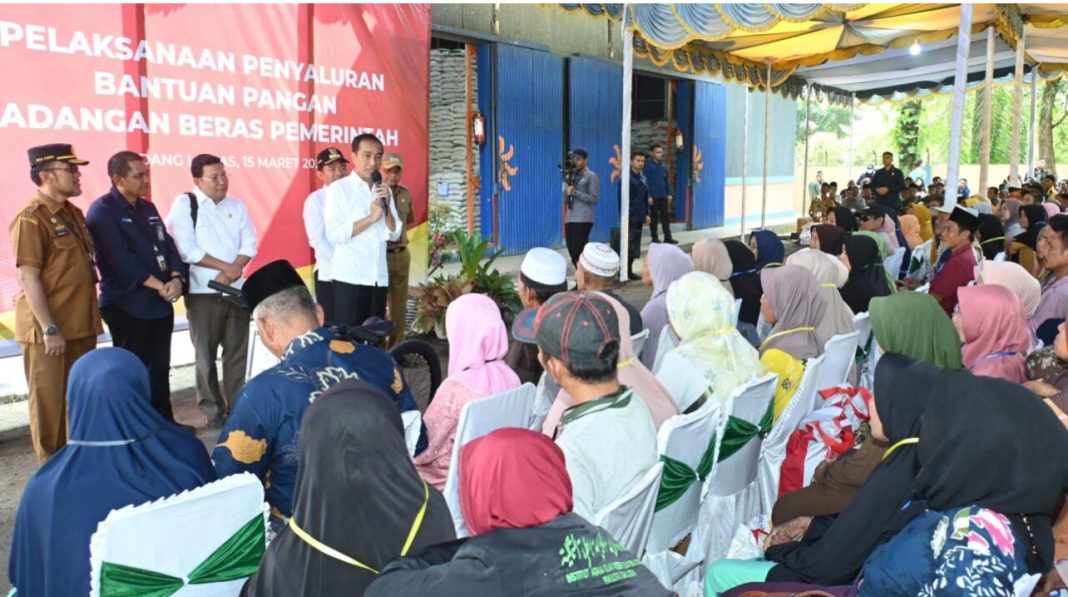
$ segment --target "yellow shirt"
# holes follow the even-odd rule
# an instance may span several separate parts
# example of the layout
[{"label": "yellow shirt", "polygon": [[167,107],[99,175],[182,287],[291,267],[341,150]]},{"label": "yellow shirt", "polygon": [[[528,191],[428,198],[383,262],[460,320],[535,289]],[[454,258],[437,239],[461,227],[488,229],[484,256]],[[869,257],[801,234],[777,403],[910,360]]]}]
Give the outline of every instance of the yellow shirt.
[{"label": "yellow shirt", "polygon": [[774,397],[773,416],[773,421],[777,422],[780,416],[793,397],[801,381],[805,368],[804,362],[781,350],[775,348],[765,351],[760,360],[768,372],[774,373],[778,376],[778,380]]}]

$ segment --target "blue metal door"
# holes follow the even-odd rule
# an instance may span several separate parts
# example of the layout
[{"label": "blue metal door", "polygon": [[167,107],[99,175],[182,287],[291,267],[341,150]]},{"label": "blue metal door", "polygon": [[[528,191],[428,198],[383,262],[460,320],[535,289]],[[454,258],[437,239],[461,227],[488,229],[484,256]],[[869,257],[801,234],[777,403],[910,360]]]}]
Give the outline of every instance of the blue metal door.
[{"label": "blue metal door", "polygon": [[[677,80],[675,84],[675,112],[676,128],[683,133],[684,142],[682,151],[676,151],[673,157],[675,175],[675,220],[679,222],[686,222],[689,229],[689,223],[686,218],[686,202],[690,189],[692,169],[694,106],[694,82],[689,80]],[[674,146],[674,140],[670,139],[668,144]]]},{"label": "blue metal door", "polygon": [[590,240],[605,242],[609,240],[611,227],[619,227],[621,176],[628,173],[627,164],[621,164],[622,86],[622,65],[599,59],[579,56],[569,59],[569,89],[568,94],[569,116],[569,148],[585,148],[589,154],[588,167],[597,174],[600,182],[600,199],[595,209],[594,226],[591,232]]},{"label": "blue metal door", "polygon": [[[506,254],[518,254],[536,246],[557,247],[562,245],[562,213],[561,178],[556,166],[563,157],[563,59],[547,52],[511,45],[495,44],[482,46],[479,53],[479,105],[488,120],[487,140],[481,151],[481,210],[483,231],[493,231]],[[496,215],[494,209],[494,194],[498,197]]]},{"label": "blue metal door", "polygon": [[724,86],[716,83],[697,81],[694,85],[694,124],[691,173],[693,190],[691,227],[696,229],[722,226],[724,217],[724,192],[726,165],[725,154],[726,120],[726,98]]}]

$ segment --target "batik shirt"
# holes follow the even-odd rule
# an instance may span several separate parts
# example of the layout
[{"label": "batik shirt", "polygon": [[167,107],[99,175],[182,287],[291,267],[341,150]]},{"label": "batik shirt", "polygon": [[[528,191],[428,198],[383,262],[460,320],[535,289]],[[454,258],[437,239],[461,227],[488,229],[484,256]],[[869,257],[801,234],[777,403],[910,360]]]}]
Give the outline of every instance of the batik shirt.
[{"label": "batik shirt", "polygon": [[[395,400],[401,412],[417,410],[417,406],[400,371],[391,356],[382,350],[343,339],[331,328],[321,327],[297,337],[286,348],[281,362],[247,382],[238,394],[236,406],[226,422],[212,456],[218,477],[249,471],[263,479],[272,514],[276,519],[290,516],[296,482],[298,459],[298,434],[305,409],[331,387],[341,381],[359,379],[379,387]],[[421,432],[416,454],[425,449],[427,442],[425,426]]]}]

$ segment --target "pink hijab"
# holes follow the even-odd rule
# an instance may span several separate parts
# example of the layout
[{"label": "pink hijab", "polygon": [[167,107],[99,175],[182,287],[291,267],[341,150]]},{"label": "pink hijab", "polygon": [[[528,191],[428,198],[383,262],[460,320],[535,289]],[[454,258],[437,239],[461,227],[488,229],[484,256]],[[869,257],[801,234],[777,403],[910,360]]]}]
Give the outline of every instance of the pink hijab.
[{"label": "pink hijab", "polygon": [[924,242],[920,234],[920,226],[918,218],[913,215],[906,214],[899,216],[902,232],[905,237],[909,249],[913,249]]},{"label": "pink hijab", "polygon": [[1031,337],[1020,301],[1010,289],[994,284],[986,284],[981,286],[961,287],[958,292],[960,307],[960,327],[964,340],[962,351],[962,362],[976,375],[1002,378],[1008,381],[1023,384],[1026,380],[1025,356],[1031,345]]},{"label": "pink hijab", "polygon": [[896,235],[896,226],[894,221],[889,215],[884,218],[884,223],[882,231],[887,240],[889,248],[889,252],[892,253],[896,251],[900,246]]},{"label": "pink hijab", "polygon": [[[621,339],[617,373],[619,383],[633,390],[636,395],[643,399],[651,414],[657,430],[664,421],[679,413],[676,402],[671,395],[634,353],[633,345],[629,334],[630,324],[629,314],[623,305],[608,295],[601,293],[596,293],[611,304],[616,311]],[[561,390],[552,405],[542,428],[543,433],[552,436],[564,410],[573,405],[573,399],[566,391]]]},{"label": "pink hijab", "polygon": [[975,278],[978,284],[994,284],[1006,287],[1015,293],[1020,301],[1026,317],[1030,318],[1035,312],[1040,304],[1042,290],[1039,281],[1019,264],[1009,261],[1000,262],[986,259],[975,268]]},{"label": "pink hijab", "polygon": [[449,305],[446,315],[446,331],[449,342],[449,356],[448,379],[461,384],[482,396],[490,396],[519,386],[520,382],[516,374],[503,360],[508,350],[507,332],[497,304],[484,294],[466,294],[458,298]]},{"label": "pink hijab", "polygon": [[1061,213],[1060,207],[1055,202],[1049,201],[1042,204],[1044,208],[1047,213],[1047,219],[1053,216]]}]

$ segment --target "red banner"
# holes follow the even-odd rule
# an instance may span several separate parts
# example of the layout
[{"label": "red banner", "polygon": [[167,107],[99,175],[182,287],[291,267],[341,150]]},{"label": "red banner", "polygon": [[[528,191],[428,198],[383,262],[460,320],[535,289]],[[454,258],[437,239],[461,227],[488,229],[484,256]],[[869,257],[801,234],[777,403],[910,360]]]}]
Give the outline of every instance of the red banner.
[{"label": "red banner", "polygon": [[[59,142],[72,143],[79,156],[93,162],[82,170],[83,195],[73,200],[84,210],[111,186],[105,171],[108,157],[125,148],[146,154],[152,176],[152,199],[165,217],[175,196],[193,188],[189,162],[199,152],[221,156],[231,177],[230,194],[246,204],[258,230],[259,252],[249,272],[269,261],[285,257],[301,268],[312,262],[301,214],[305,197],[321,184],[315,175],[314,156],[325,147],[337,146],[348,156],[351,139],[364,131],[378,134],[388,150],[400,152],[406,164],[402,182],[412,190],[417,225],[425,223],[427,214],[429,8],[425,5],[50,5],[0,6],[0,69],[6,80],[0,112],[0,312],[10,312],[18,288],[8,226],[34,193],[25,149],[35,145]],[[414,255],[424,258],[425,225],[412,231]],[[0,334],[9,335],[10,313],[0,321]]]}]

